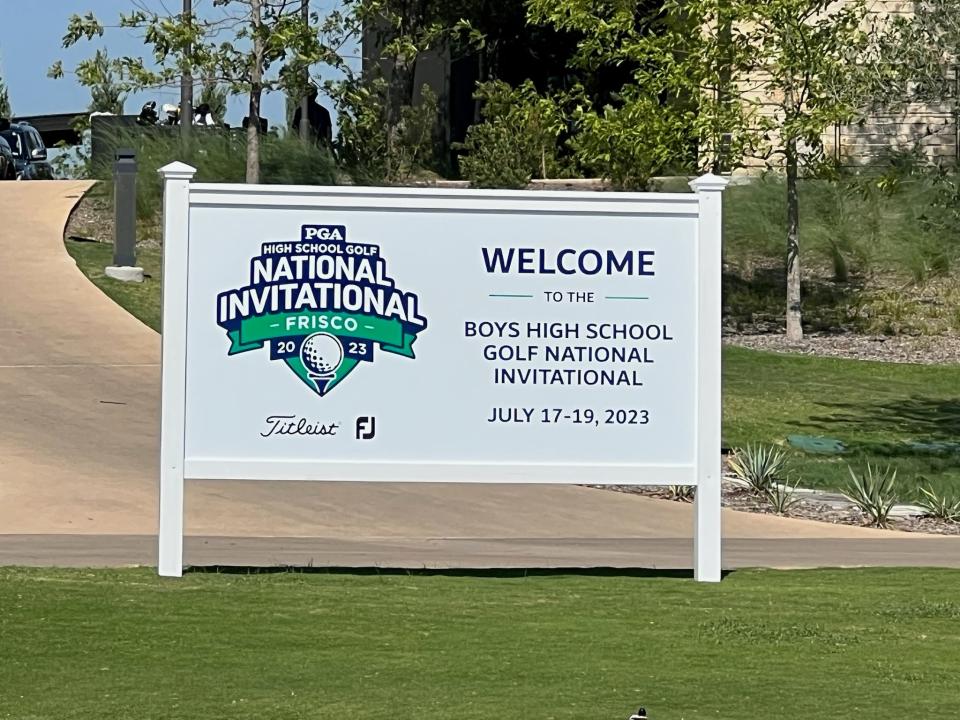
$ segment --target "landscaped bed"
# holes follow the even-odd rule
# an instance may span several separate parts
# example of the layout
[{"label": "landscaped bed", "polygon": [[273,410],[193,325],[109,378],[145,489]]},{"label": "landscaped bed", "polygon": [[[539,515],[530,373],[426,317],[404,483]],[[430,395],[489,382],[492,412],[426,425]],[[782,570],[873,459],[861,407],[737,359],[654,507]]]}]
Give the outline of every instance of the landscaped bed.
[{"label": "landscaped bed", "polygon": [[482,574],[190,574],[179,580],[159,579],[152,570],[68,570],[0,568],[0,718],[41,720],[245,718],[467,720],[551,718],[623,720],[639,705],[647,706],[652,720],[811,718],[833,720],[872,718],[947,718],[956,716],[956,669],[960,660],[960,572],[947,570],[737,571],[718,585],[700,584],[674,574],[638,573],[551,574],[516,571]]}]

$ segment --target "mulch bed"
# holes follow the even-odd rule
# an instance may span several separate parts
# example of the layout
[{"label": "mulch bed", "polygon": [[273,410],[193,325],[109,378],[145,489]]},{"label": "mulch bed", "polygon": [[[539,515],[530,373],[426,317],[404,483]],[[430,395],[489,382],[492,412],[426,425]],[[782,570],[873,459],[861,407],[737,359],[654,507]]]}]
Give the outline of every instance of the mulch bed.
[{"label": "mulch bed", "polygon": [[[791,507],[784,517],[806,519],[835,524],[862,526],[870,525],[867,519],[857,508],[839,508],[826,502],[818,501],[815,496],[800,496],[799,501]],[[722,486],[722,505],[734,510],[775,515],[767,502],[729,480],[724,480]],[[906,517],[889,520],[888,529],[909,532],[916,532],[946,535],[960,535],[960,523],[951,523],[930,518]],[[684,502],[673,497],[668,488],[656,486],[607,485],[589,485],[593,488]]]},{"label": "mulch bed", "polygon": [[868,336],[849,333],[837,334],[811,334],[799,342],[789,342],[783,334],[732,334],[723,338],[726,344],[761,350],[808,355],[901,363],[934,364],[960,364],[960,336],[947,335],[929,336]]}]

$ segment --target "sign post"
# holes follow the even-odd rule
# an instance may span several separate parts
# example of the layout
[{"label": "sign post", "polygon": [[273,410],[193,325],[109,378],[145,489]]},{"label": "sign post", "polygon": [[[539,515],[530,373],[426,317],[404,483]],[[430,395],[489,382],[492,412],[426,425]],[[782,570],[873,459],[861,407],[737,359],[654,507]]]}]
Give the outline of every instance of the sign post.
[{"label": "sign post", "polygon": [[176,162],[161,169],[165,184],[160,530],[159,574],[177,576],[182,573],[183,479],[696,485],[694,568],[698,581],[720,580],[720,274],[722,178],[709,175],[692,182],[694,194],[482,191],[399,188],[268,186],[191,183],[194,169]]}]

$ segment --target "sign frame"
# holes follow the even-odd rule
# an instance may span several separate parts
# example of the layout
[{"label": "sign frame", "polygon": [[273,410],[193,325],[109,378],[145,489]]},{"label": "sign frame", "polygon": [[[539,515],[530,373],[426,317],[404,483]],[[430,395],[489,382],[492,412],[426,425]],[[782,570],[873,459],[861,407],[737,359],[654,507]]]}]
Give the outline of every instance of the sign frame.
[{"label": "sign frame", "polygon": [[[196,169],[176,161],[158,170],[163,180],[163,253],[160,477],[158,567],[160,576],[182,576],[184,483],[188,479],[380,481],[411,482],[460,482],[466,477],[480,483],[570,483],[695,486],[694,519],[694,571],[696,580],[716,582],[721,579],[721,295],[722,193],[729,180],[709,173],[690,182],[693,193],[609,193],[574,191],[519,191],[335,186],[296,186],[193,183]],[[696,272],[690,276],[696,283],[696,376],[695,458],[693,465],[593,464],[420,463],[293,461],[232,461],[228,459],[193,459],[185,458],[188,288],[191,207],[271,207],[418,210],[462,210],[492,212],[538,212],[617,215],[680,215],[696,218]],[[599,472],[601,477],[584,477],[585,471]]]}]

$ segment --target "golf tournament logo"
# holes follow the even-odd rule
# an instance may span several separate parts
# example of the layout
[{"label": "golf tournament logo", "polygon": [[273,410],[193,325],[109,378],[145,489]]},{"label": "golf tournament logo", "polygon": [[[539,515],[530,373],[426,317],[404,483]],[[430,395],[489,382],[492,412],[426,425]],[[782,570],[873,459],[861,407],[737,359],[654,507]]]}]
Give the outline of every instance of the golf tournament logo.
[{"label": "golf tournament logo", "polygon": [[220,293],[217,298],[217,322],[230,338],[229,356],[269,346],[270,359],[282,361],[312,390],[322,397],[332,390],[362,362],[373,362],[377,345],[383,351],[414,359],[412,344],[428,322],[420,313],[418,295],[397,289],[393,279],[386,274],[386,263],[377,245],[347,241],[345,225],[303,225],[300,242],[263,242],[260,254],[250,260],[250,284]]}]

